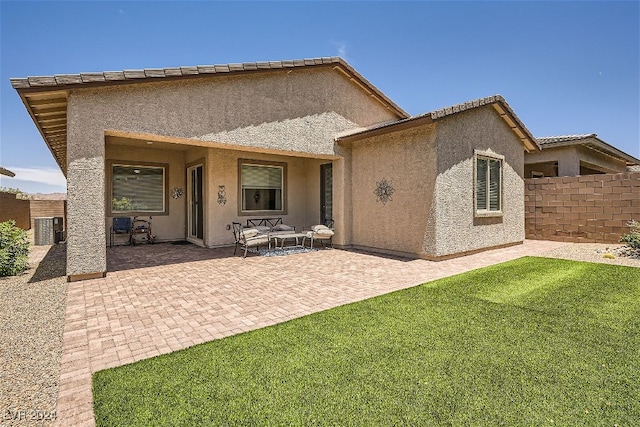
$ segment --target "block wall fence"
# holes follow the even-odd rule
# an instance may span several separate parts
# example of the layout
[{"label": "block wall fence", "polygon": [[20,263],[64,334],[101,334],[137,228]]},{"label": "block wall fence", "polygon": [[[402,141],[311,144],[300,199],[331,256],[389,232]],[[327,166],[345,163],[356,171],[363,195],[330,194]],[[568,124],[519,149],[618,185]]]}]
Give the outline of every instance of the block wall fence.
[{"label": "block wall fence", "polygon": [[629,232],[628,222],[633,219],[640,222],[640,172],[531,179],[525,179],[525,234],[527,239],[549,240],[590,243],[618,243],[621,235]]},{"label": "block wall fence", "polygon": [[28,200],[16,199],[16,194],[10,193],[0,192],[0,222],[8,221],[12,219],[16,221],[16,226],[25,230],[30,229],[30,201]]},{"label": "block wall fence", "polygon": [[66,200],[34,200],[16,199],[16,194],[10,193],[0,192],[0,222],[8,221],[12,219],[16,221],[16,226],[25,230],[34,229],[35,218],[42,217],[63,217],[66,223]]}]

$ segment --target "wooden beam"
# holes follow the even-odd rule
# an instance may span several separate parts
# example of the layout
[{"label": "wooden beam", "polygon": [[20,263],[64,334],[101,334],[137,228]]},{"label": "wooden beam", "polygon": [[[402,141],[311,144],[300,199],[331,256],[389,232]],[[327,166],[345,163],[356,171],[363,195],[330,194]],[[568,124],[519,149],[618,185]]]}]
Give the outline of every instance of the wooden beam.
[{"label": "wooden beam", "polygon": [[32,107],[45,106],[58,105],[67,106],[67,98],[49,98],[37,99],[33,99],[32,100],[30,96],[27,101]]},{"label": "wooden beam", "polygon": [[60,107],[44,108],[38,107],[34,109],[34,115],[38,116],[39,117],[44,117],[58,115],[62,115],[66,116],[66,106],[64,107]]}]

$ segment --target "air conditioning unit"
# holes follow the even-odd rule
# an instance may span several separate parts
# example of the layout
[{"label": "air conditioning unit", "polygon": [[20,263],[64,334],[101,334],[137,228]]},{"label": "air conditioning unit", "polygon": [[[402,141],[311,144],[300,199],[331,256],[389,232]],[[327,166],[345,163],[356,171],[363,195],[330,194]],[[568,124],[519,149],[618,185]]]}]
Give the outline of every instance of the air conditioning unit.
[{"label": "air conditioning unit", "polygon": [[63,217],[38,217],[34,219],[35,228],[34,233],[34,241],[35,245],[51,245],[56,244],[64,240],[64,232]]}]

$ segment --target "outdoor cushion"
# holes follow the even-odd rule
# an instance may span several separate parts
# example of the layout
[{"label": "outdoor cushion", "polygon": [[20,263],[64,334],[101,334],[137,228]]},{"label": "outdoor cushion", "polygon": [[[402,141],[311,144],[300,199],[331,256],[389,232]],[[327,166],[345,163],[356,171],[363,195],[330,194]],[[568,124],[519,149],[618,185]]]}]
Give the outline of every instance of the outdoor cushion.
[{"label": "outdoor cushion", "polygon": [[334,235],[334,231],[327,228],[323,229],[319,229],[314,233],[318,236],[324,236],[328,237]]},{"label": "outdoor cushion", "polygon": [[291,226],[283,224],[277,224],[273,229],[273,230],[278,231],[293,231],[295,228]]},{"label": "outdoor cushion", "polygon": [[330,230],[328,227],[322,224],[318,224],[320,225],[315,225],[311,227],[314,232],[318,232],[320,230],[325,230],[323,229]]},{"label": "outdoor cushion", "polygon": [[271,230],[272,229],[268,226],[254,226],[256,227],[252,227],[260,233],[265,233]]},{"label": "outdoor cushion", "polygon": [[250,238],[255,236],[259,234],[259,230],[258,230],[255,228],[251,228],[247,229],[243,229],[242,233],[245,238]]},{"label": "outdoor cushion", "polygon": [[246,242],[247,246],[254,246],[265,243],[268,243],[269,239],[268,236],[259,234],[254,236],[250,238],[246,238]]}]

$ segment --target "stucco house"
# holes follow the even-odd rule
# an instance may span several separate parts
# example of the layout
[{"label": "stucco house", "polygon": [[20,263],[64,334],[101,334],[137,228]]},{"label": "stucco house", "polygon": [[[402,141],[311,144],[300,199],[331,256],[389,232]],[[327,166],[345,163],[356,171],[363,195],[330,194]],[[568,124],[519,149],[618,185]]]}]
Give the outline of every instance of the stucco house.
[{"label": "stucco house", "polygon": [[536,138],[541,150],[525,154],[525,178],[537,178],[548,177],[588,175],[610,173],[621,173],[640,165],[640,160],[618,149],[599,138],[594,134],[582,134]]},{"label": "stucco house", "polygon": [[405,256],[440,259],[494,247],[516,244],[524,241],[524,153],[538,150],[535,139],[501,96],[493,96],[411,117],[342,59],[334,57],[300,60],[75,74],[11,79],[13,84],[68,181],[67,275],[71,281],[105,276],[107,236],[114,216],[153,215],[153,232],[160,241],[185,240],[210,248],[233,244],[230,223],[258,217],[282,217],[285,223],[302,227],[333,218],[335,227],[334,244],[339,247],[358,248]]}]

